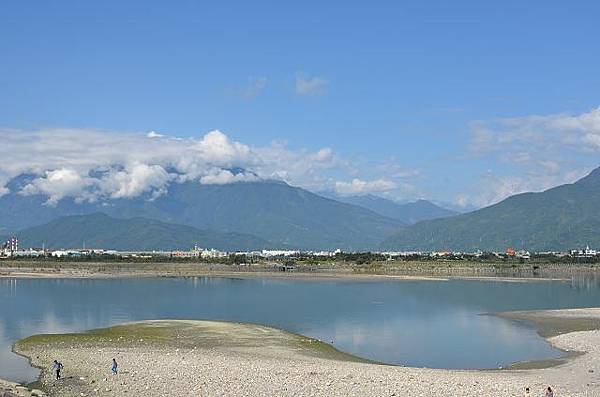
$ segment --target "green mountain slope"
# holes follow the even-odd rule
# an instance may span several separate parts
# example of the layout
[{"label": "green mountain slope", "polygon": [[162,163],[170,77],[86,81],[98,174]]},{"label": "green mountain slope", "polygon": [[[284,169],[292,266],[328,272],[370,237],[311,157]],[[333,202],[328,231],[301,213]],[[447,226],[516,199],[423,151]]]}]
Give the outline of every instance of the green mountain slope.
[{"label": "green mountain slope", "polygon": [[78,203],[71,199],[63,199],[55,206],[44,205],[46,198],[41,196],[23,196],[18,193],[17,181],[11,193],[0,197],[0,227],[10,231],[41,224],[66,215],[79,215],[101,212],[117,218],[131,218],[140,217],[216,231],[248,234],[259,237],[278,247],[283,246],[301,249],[326,249],[365,250],[377,248],[381,242],[404,226],[403,222],[385,217],[361,207],[325,198],[307,191],[281,182],[265,181],[219,185],[202,185],[198,182],[174,183],[170,185],[167,194],[155,199],[145,197],[111,200],[99,203]]},{"label": "green mountain slope", "polygon": [[283,245],[303,249],[333,249],[362,250],[376,248],[384,239],[403,227],[402,222],[387,218],[360,207],[328,199],[299,188],[276,182],[263,183],[242,183],[222,185],[174,185],[170,199],[157,200],[157,207],[164,202],[171,204],[175,200],[183,212],[169,212],[170,216],[199,221],[209,229],[225,231],[237,231],[260,236],[277,245]]},{"label": "green mountain slope", "polygon": [[98,248],[120,250],[189,250],[196,244],[203,248],[212,248],[229,251],[240,250],[252,250],[268,248],[269,244],[265,240],[249,235],[238,233],[221,233],[198,229],[193,227],[167,223],[143,218],[123,219],[116,219],[100,213],[95,214],[63,217],[46,224],[29,228],[17,233],[21,247],[40,247],[44,245],[48,248],[80,248],[84,246],[88,248]]},{"label": "green mountain slope", "polygon": [[528,193],[512,196],[497,204],[480,210],[450,218],[420,222],[401,231],[384,242],[380,248],[394,250],[440,250],[444,249],[473,251],[478,250],[503,250],[508,247],[523,248],[539,251],[550,250],[562,250],[589,245],[600,246],[600,167],[574,184],[563,185],[538,193]]}]

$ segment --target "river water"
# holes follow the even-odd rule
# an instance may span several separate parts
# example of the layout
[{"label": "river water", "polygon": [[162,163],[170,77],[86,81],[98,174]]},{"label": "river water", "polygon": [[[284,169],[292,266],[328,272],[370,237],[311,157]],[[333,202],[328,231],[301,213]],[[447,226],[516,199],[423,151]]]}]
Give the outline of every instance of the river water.
[{"label": "river water", "polygon": [[309,281],[286,279],[252,279],[196,277],[190,278],[96,279],[0,279],[0,378],[18,381],[33,381],[39,372],[30,367],[25,359],[12,353],[11,346],[15,341],[33,334],[71,332],[108,326],[129,321],[149,319],[207,319],[259,323],[321,339],[346,352],[381,362],[421,367],[448,368],[496,368],[520,361],[537,360],[560,357],[562,353],[554,349],[531,328],[519,323],[484,314],[500,311],[567,308],[600,306],[600,288],[597,283],[584,280],[572,281],[509,282],[460,280],[442,281]]}]

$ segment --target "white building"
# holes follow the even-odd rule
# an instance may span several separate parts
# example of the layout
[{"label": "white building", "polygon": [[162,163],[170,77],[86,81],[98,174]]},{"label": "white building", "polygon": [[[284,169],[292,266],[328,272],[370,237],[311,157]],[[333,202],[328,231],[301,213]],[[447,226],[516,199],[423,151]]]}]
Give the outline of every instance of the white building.
[{"label": "white building", "polygon": [[202,250],[200,254],[201,258],[219,258],[226,257],[229,255],[225,252],[219,251],[214,249],[211,249],[207,250]]},{"label": "white building", "polygon": [[575,257],[584,258],[590,258],[594,257],[598,255],[598,251],[593,249],[590,249],[587,245],[586,248],[582,250],[571,250],[571,256]]},{"label": "white building", "polygon": [[29,249],[16,251],[12,253],[13,256],[18,257],[35,257],[42,256],[46,255],[44,250],[36,250],[31,248]]},{"label": "white building", "polygon": [[300,251],[294,250],[262,250],[262,256],[267,257],[280,256],[289,257],[287,256],[292,256],[300,254]]},{"label": "white building", "polygon": [[69,252],[64,250],[56,250],[51,252],[51,256],[54,257],[61,258],[59,257],[68,256],[69,254]]}]

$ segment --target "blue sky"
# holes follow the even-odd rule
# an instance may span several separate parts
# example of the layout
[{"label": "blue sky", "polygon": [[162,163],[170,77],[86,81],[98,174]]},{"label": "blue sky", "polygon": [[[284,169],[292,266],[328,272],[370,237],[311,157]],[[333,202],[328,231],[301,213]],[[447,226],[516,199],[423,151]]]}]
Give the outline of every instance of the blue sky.
[{"label": "blue sky", "polygon": [[[36,133],[66,129],[77,131],[84,142],[90,130],[122,134],[156,132],[171,137],[202,139],[211,130],[221,130],[232,143],[238,142],[261,154],[275,145],[287,153],[264,169],[271,175],[287,175],[289,182],[315,190],[337,189],[341,193],[373,193],[396,199],[428,198],[443,202],[482,206],[523,190],[538,190],[573,180],[600,164],[600,99],[599,2],[519,1],[487,2],[467,1],[296,2],[104,1],[95,3],[76,1],[47,2],[5,1],[0,6],[0,127],[4,136],[36,138]],[[299,171],[296,164],[283,164],[316,154],[321,150],[331,150],[329,165]],[[39,172],[62,166],[54,162]],[[12,175],[5,163],[4,172],[4,180]]]}]

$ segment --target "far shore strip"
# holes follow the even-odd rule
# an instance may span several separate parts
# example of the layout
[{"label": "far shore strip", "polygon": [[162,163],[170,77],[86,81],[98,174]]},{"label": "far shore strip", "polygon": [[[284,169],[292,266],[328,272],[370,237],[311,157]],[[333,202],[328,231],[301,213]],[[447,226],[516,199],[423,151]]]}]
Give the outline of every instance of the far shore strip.
[{"label": "far shore strip", "polygon": [[[70,278],[74,279],[83,278],[108,279],[119,278],[172,277],[220,277],[243,278],[274,278],[303,280],[378,281],[409,280],[446,281],[454,279],[503,282],[524,282],[571,281],[572,274],[551,269],[535,277],[531,275],[527,269],[521,269],[513,275],[506,275],[503,271],[496,273],[487,265],[468,267],[444,267],[438,264],[430,268],[418,269],[411,267],[393,266],[375,271],[368,271],[363,268],[348,265],[312,270],[302,267],[290,272],[275,271],[272,267],[262,265],[241,267],[233,265],[194,263],[180,263],[168,262],[164,263],[90,262],[67,262],[63,263],[45,262],[0,262],[0,278],[22,279],[35,278]],[[597,272],[583,267],[578,269],[579,273]]]},{"label": "far shore strip", "polygon": [[[600,396],[600,308],[549,311],[519,312],[504,315],[517,320],[544,323],[549,330],[549,342],[561,350],[583,352],[554,367],[538,369],[487,370],[483,371],[427,369],[394,366],[371,363],[338,351],[329,345],[306,337],[259,325],[203,321],[151,321],[134,323],[77,334],[33,336],[16,343],[15,351],[30,358],[33,364],[42,368],[41,385],[50,396],[112,395],[121,396],[302,396],[522,396],[527,386],[534,396],[543,395],[545,387],[550,386],[555,390],[555,396]],[[48,366],[57,357],[64,365],[64,380],[54,381]],[[111,358],[116,358],[121,371],[117,376],[110,373]],[[564,318],[569,325],[556,328]]]}]

